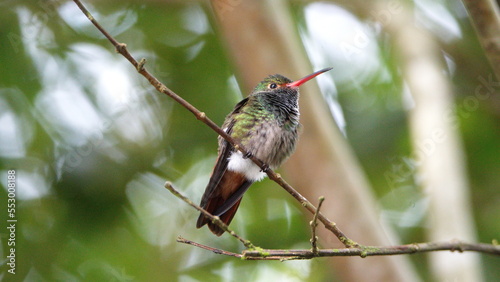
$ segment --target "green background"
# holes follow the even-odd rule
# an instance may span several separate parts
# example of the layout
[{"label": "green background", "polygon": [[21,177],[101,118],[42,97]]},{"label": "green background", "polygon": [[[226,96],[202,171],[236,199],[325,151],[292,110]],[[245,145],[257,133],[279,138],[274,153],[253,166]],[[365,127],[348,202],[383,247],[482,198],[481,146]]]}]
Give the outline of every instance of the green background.
[{"label": "green background", "polygon": [[[8,274],[5,262],[0,264],[1,278],[22,281],[86,280],[205,280],[303,280],[314,281],[335,280],[335,273],[326,268],[326,259],[289,262],[249,262],[218,255],[174,242],[178,235],[215,247],[240,253],[242,246],[227,235],[217,238],[204,229],[195,229],[197,212],[162,188],[167,180],[196,202],[200,199],[216,157],[217,135],[167,96],[157,93],[82,15],[73,2],[55,1],[4,1],[0,6],[0,157],[2,184],[6,189],[7,170],[16,169],[17,183],[16,276]],[[235,71],[210,7],[202,3],[105,1],[88,7],[106,29],[129,49],[136,58],[147,58],[146,67],[161,81],[219,124],[242,97]],[[375,32],[370,35],[379,48],[374,59],[376,66],[363,76],[349,76],[356,71],[344,65],[328,74],[336,83],[336,95],[325,94],[327,102],[341,107],[345,121],[342,127],[373,187],[384,213],[402,213],[411,204],[426,203],[413,182],[412,166],[408,164],[410,150],[406,109],[400,95],[404,87],[392,48],[384,34]],[[448,72],[453,84],[459,130],[465,149],[474,216],[479,241],[489,243],[500,235],[500,195],[500,119],[499,86],[459,1],[439,4],[461,35],[438,41],[447,60]],[[268,179],[252,186],[241,206],[232,227],[255,244],[267,248],[309,248],[309,231],[300,206]],[[414,215],[409,223],[396,216],[391,223],[404,243],[425,241],[424,204],[421,215]],[[302,37],[307,38],[309,31],[305,15],[308,4],[291,2],[291,8]],[[495,281],[500,275],[498,258],[482,255],[486,281]],[[483,80],[492,81],[490,96],[478,100],[474,93]],[[7,218],[7,191],[0,189],[0,219],[2,228]],[[411,256],[423,278],[428,277],[425,254]],[[408,168],[396,182],[388,183],[386,172]],[[7,234],[3,228],[1,256],[8,256]],[[439,38],[441,25],[423,25]],[[395,188],[406,196],[403,201],[390,195]],[[374,23],[353,17],[354,21],[372,28]],[[432,22],[424,17],[419,24]]]}]

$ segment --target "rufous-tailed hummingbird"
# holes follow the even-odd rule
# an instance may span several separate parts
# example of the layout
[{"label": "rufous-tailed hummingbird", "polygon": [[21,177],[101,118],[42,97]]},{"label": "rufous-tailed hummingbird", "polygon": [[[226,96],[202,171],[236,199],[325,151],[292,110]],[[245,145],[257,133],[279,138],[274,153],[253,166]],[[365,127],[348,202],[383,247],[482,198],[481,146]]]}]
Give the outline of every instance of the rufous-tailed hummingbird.
[{"label": "rufous-tailed hummingbird", "polygon": [[[248,97],[239,102],[225,120],[222,129],[246,148],[249,153],[259,159],[272,169],[276,169],[293,153],[298,139],[299,121],[299,108],[298,104],[299,92],[298,86],[323,73],[332,69],[325,68],[296,81],[292,81],[284,76],[277,74],[269,76],[259,83]],[[200,206],[229,225],[239,206],[243,195],[253,182],[260,180],[266,175],[255,163],[219,136],[219,142],[218,157],[208,184],[201,200]],[[206,224],[212,232],[218,236],[222,235],[224,231],[201,213],[195,225],[199,228]]]}]

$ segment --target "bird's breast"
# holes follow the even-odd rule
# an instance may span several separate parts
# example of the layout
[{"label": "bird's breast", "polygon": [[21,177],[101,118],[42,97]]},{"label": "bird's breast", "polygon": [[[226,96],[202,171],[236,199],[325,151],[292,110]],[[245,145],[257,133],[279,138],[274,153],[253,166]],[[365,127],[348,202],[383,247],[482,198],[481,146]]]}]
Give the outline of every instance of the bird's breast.
[{"label": "bird's breast", "polygon": [[273,169],[279,167],[288,156],[294,151],[297,139],[297,127],[290,128],[286,128],[275,121],[265,121],[256,125],[246,139],[242,143],[253,155],[267,164]]}]

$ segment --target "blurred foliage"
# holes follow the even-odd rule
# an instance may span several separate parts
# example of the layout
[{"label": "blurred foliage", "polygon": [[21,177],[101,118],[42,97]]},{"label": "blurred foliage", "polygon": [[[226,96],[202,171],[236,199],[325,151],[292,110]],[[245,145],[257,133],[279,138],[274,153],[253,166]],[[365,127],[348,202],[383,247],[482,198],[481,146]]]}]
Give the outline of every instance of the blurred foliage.
[{"label": "blurred foliage", "polygon": [[[3,1],[0,13],[0,60],[3,66],[0,77],[0,157],[2,184],[5,188],[7,169],[15,169],[17,177],[17,199],[16,276],[8,275],[6,263],[1,263],[2,278],[12,280],[144,280],[172,279],[185,281],[202,280],[300,280],[317,281],[334,279],[322,260],[290,262],[246,262],[220,256],[174,242],[178,235],[212,246],[238,252],[243,247],[227,236],[216,238],[205,229],[194,229],[197,213],[161,187],[168,179],[193,200],[198,201],[208,180],[216,154],[217,136],[183,108],[155,92],[91,25],[71,1]],[[376,47],[370,55],[375,65],[357,65],[341,59],[333,63],[336,92],[325,92],[325,99],[341,108],[345,124],[341,124],[384,208],[382,216],[392,223],[404,242],[423,241],[425,202],[414,183],[406,116],[409,105],[389,38],[371,21],[356,18],[354,9],[350,17],[369,34]],[[220,124],[236,102],[242,98],[232,66],[219,35],[210,7],[196,2],[182,3],[94,1],[88,7],[112,35],[126,44],[134,56],[147,59],[146,67],[169,87]],[[443,38],[439,35],[446,26],[435,25],[422,8],[415,10],[421,16],[419,24],[435,33],[439,38],[456,94],[457,115],[466,153],[477,232],[481,242],[489,242],[500,234],[498,186],[500,182],[500,108],[498,102],[498,82],[489,68],[460,2],[441,6],[458,29],[458,36]],[[258,245],[267,248],[308,248],[309,232],[301,207],[268,180],[254,185],[246,197],[231,227]],[[305,42],[312,31],[306,13],[312,6],[294,3],[292,9]],[[497,258],[483,256],[487,281],[500,277]],[[2,233],[1,256],[7,257],[6,233]],[[2,227],[7,217],[6,207],[0,210]],[[425,255],[411,256],[417,263],[425,260]],[[4,203],[8,193],[2,188],[0,198]],[[423,263],[418,263],[423,277],[427,275]],[[338,11],[348,14],[342,7],[329,5]],[[481,84],[483,93],[475,94]]]}]

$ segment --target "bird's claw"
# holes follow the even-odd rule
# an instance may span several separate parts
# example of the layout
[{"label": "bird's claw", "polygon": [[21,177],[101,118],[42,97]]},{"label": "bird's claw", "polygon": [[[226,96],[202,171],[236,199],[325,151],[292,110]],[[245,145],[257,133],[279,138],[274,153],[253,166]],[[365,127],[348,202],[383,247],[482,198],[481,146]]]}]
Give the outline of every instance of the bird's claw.
[{"label": "bird's claw", "polygon": [[248,152],[243,155],[243,159],[247,159],[252,157],[254,155],[250,152]]},{"label": "bird's claw", "polygon": [[266,164],[265,163],[261,169],[261,172],[265,172],[269,171],[270,167],[269,169],[269,165]]}]

